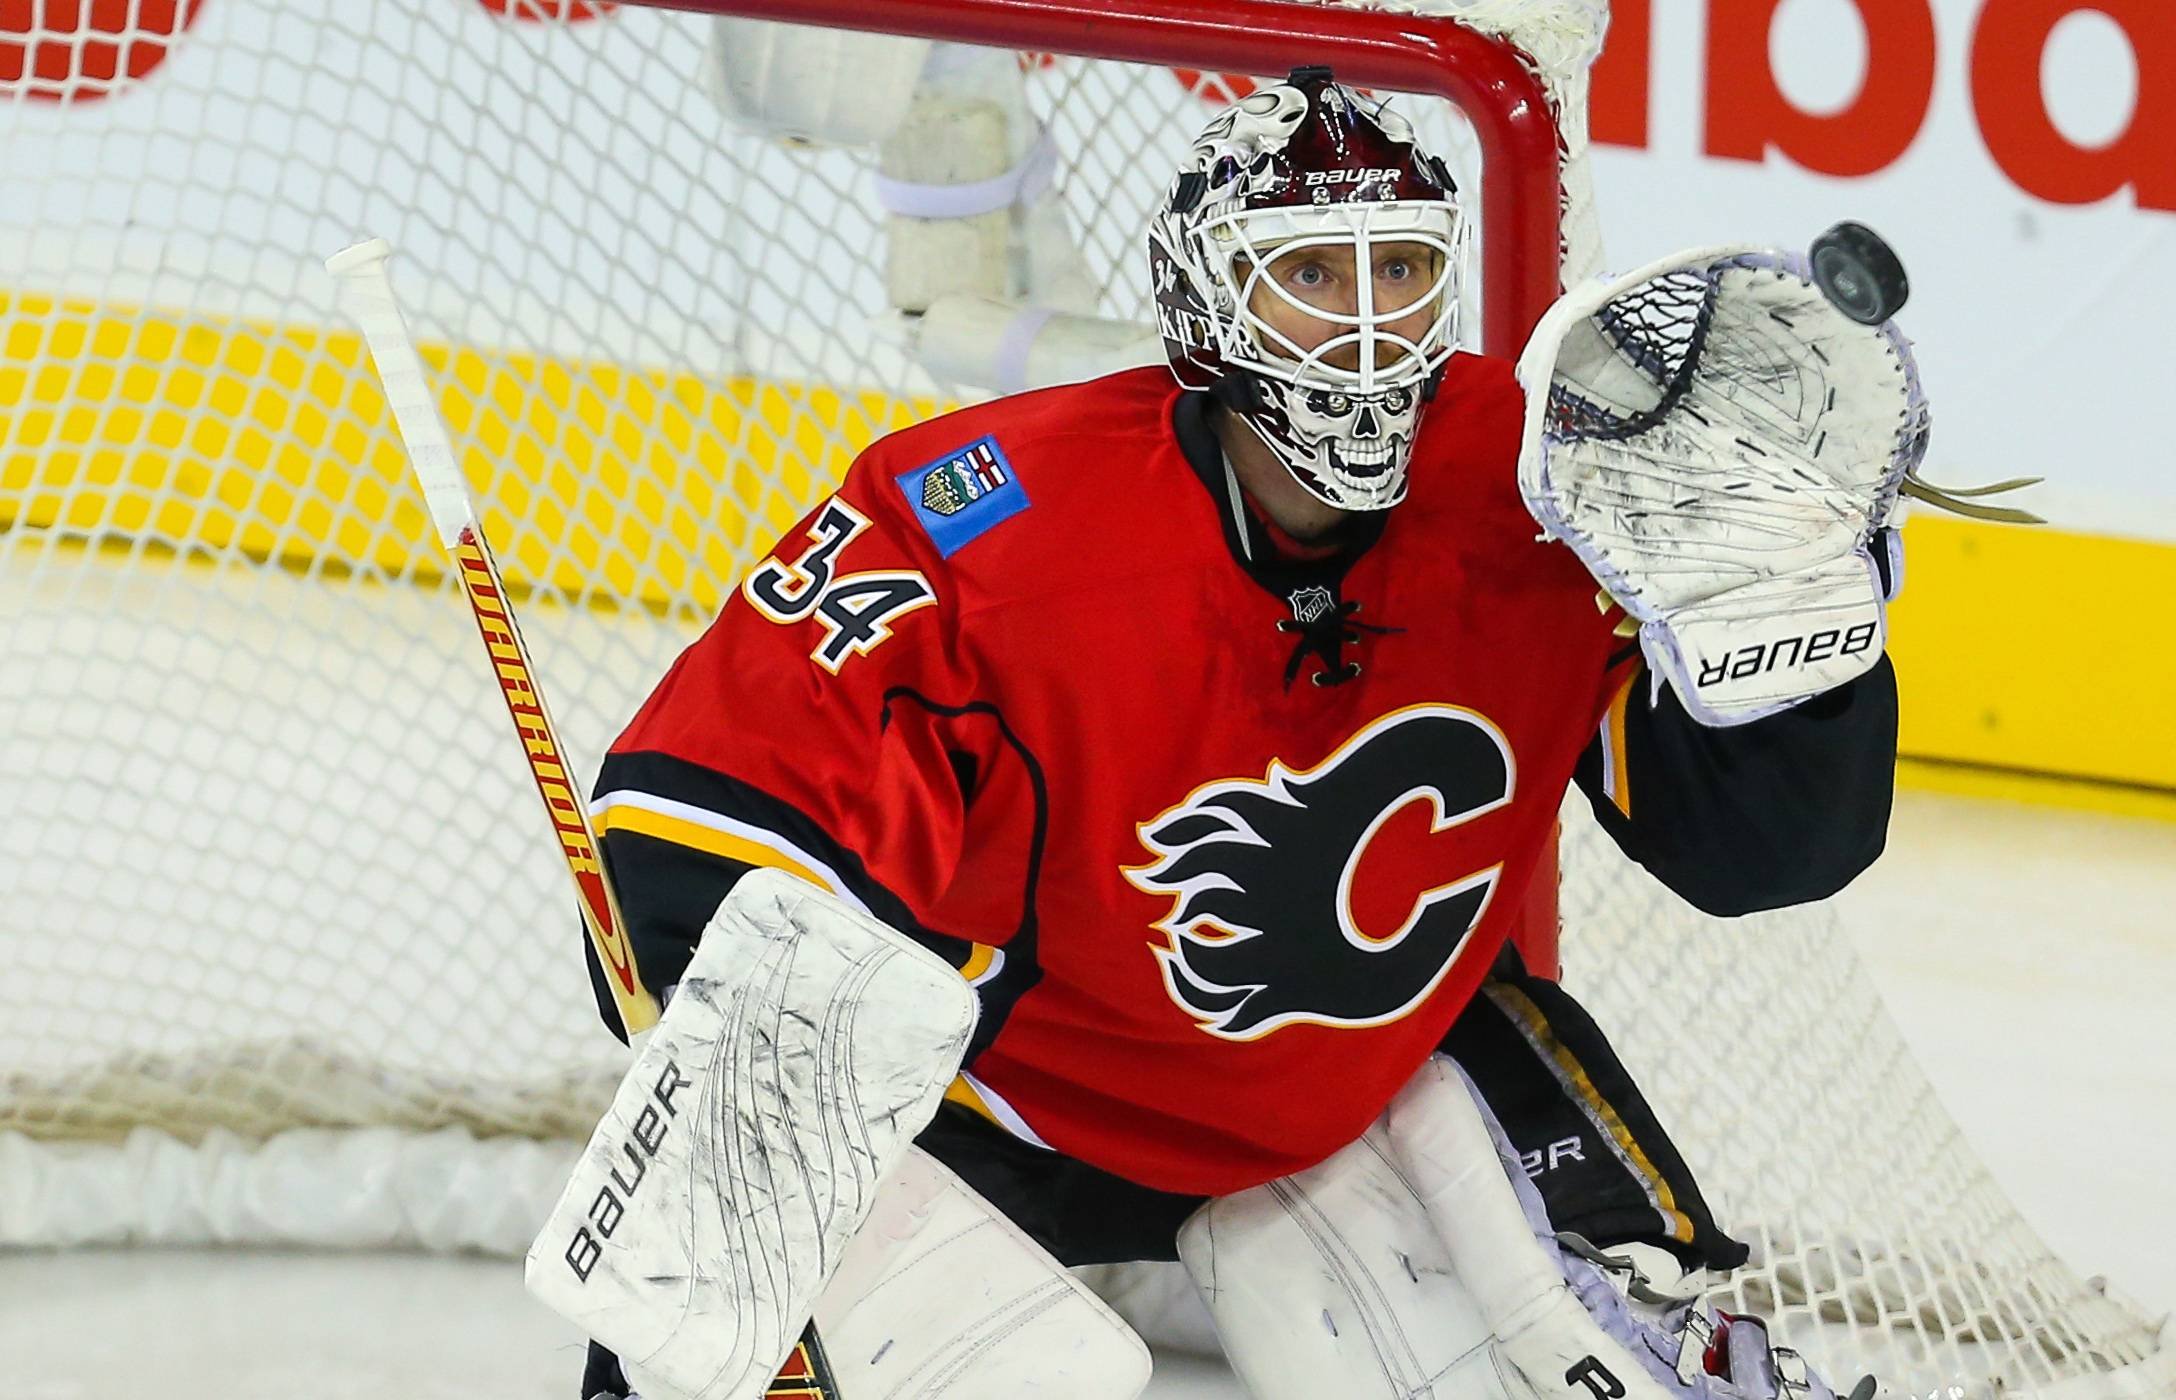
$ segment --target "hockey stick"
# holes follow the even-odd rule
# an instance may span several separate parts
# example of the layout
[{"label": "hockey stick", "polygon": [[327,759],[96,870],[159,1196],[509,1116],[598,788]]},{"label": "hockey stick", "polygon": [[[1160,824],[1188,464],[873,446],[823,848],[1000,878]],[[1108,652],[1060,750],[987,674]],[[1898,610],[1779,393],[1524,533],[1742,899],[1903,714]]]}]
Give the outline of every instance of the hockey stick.
[{"label": "hockey stick", "polygon": [[[658,1023],[660,1007],[638,976],[632,948],[584,806],[574,788],[499,571],[471,501],[441,415],[384,268],[392,250],[388,241],[375,237],[334,254],[326,261],[368,346],[435,528],[454,562],[570,874],[578,890],[584,921],[631,1043]],[[766,1395],[814,1400],[840,1400],[812,1319]]]},{"label": "hockey stick", "polygon": [[658,1005],[639,978],[614,895],[603,868],[585,808],[573,789],[555,727],[549,717],[494,558],[478,521],[420,359],[410,339],[384,267],[391,246],[382,237],[354,245],[326,260],[369,348],[434,525],[456,568],[492,660],[494,671],[581,902],[584,921],[611,988],[621,1022],[630,1040],[655,1025]]}]

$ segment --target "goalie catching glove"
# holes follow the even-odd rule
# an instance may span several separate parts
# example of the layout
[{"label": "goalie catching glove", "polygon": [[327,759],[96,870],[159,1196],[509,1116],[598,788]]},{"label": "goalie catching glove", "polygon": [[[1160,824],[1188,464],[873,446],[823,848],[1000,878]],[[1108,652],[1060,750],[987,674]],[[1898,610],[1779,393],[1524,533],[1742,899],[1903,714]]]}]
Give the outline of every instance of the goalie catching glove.
[{"label": "goalie catching glove", "polygon": [[1748,247],[1717,247],[1679,254],[1615,280],[1592,282],[1565,295],[1540,322],[1518,366],[1529,405],[1519,473],[1522,495],[1547,537],[1566,542],[1634,623],[1652,674],[1671,683],[1689,713],[1706,725],[1739,725],[1780,711],[1870,671],[1885,646],[1884,583],[1873,552],[1887,549],[1901,493],[1982,518],[2030,522],[2031,515],[1959,499],[2030,483],[2016,482],[1952,494],[1918,481],[1931,421],[1909,344],[1893,322],[1861,324],[1828,298],[1805,258]]}]

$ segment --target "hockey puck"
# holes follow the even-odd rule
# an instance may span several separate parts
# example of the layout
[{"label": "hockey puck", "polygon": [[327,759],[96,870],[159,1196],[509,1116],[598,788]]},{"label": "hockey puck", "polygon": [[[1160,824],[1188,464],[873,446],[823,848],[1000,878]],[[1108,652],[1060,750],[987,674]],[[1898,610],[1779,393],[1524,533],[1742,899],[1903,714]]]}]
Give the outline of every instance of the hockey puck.
[{"label": "hockey puck", "polygon": [[1905,305],[1909,295],[1909,281],[1900,259],[1881,237],[1862,224],[1846,221],[1833,226],[1814,240],[1810,250],[1812,277],[1819,289],[1848,319],[1873,327],[1890,319]]}]

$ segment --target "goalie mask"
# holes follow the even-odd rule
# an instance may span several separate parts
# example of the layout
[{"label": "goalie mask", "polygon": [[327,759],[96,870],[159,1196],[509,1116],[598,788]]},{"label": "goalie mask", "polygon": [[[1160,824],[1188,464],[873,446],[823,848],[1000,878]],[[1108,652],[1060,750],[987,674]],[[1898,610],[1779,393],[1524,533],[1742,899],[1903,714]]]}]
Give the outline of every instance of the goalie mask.
[{"label": "goalie mask", "polygon": [[1454,345],[1467,227],[1447,165],[1418,147],[1404,119],[1311,67],[1234,103],[1205,128],[1150,228],[1149,248],[1158,324],[1173,371],[1184,388],[1210,391],[1243,419],[1312,495],[1330,506],[1353,511],[1385,510],[1403,498],[1417,420]]}]

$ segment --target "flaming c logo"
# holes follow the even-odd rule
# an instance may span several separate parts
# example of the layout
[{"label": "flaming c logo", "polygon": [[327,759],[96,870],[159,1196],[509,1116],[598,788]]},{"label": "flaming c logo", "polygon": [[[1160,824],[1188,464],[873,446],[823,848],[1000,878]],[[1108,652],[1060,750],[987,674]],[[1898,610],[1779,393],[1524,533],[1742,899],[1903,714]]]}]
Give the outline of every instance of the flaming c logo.
[{"label": "flaming c logo", "polygon": [[1138,829],[1154,861],[1125,871],[1136,888],[1171,897],[1171,911],[1155,925],[1168,940],[1154,949],[1171,999],[1211,1035],[1253,1040],[1295,1023],[1357,1028],[1391,1022],[1409,1013],[1441,983],[1488,905],[1502,865],[1463,870],[1448,832],[1511,802],[1516,769],[1502,732],[1478,713],[1444,705],[1397,710],[1370,723],[1314,769],[1296,773],[1273,761],[1265,777],[1214,781]]}]

